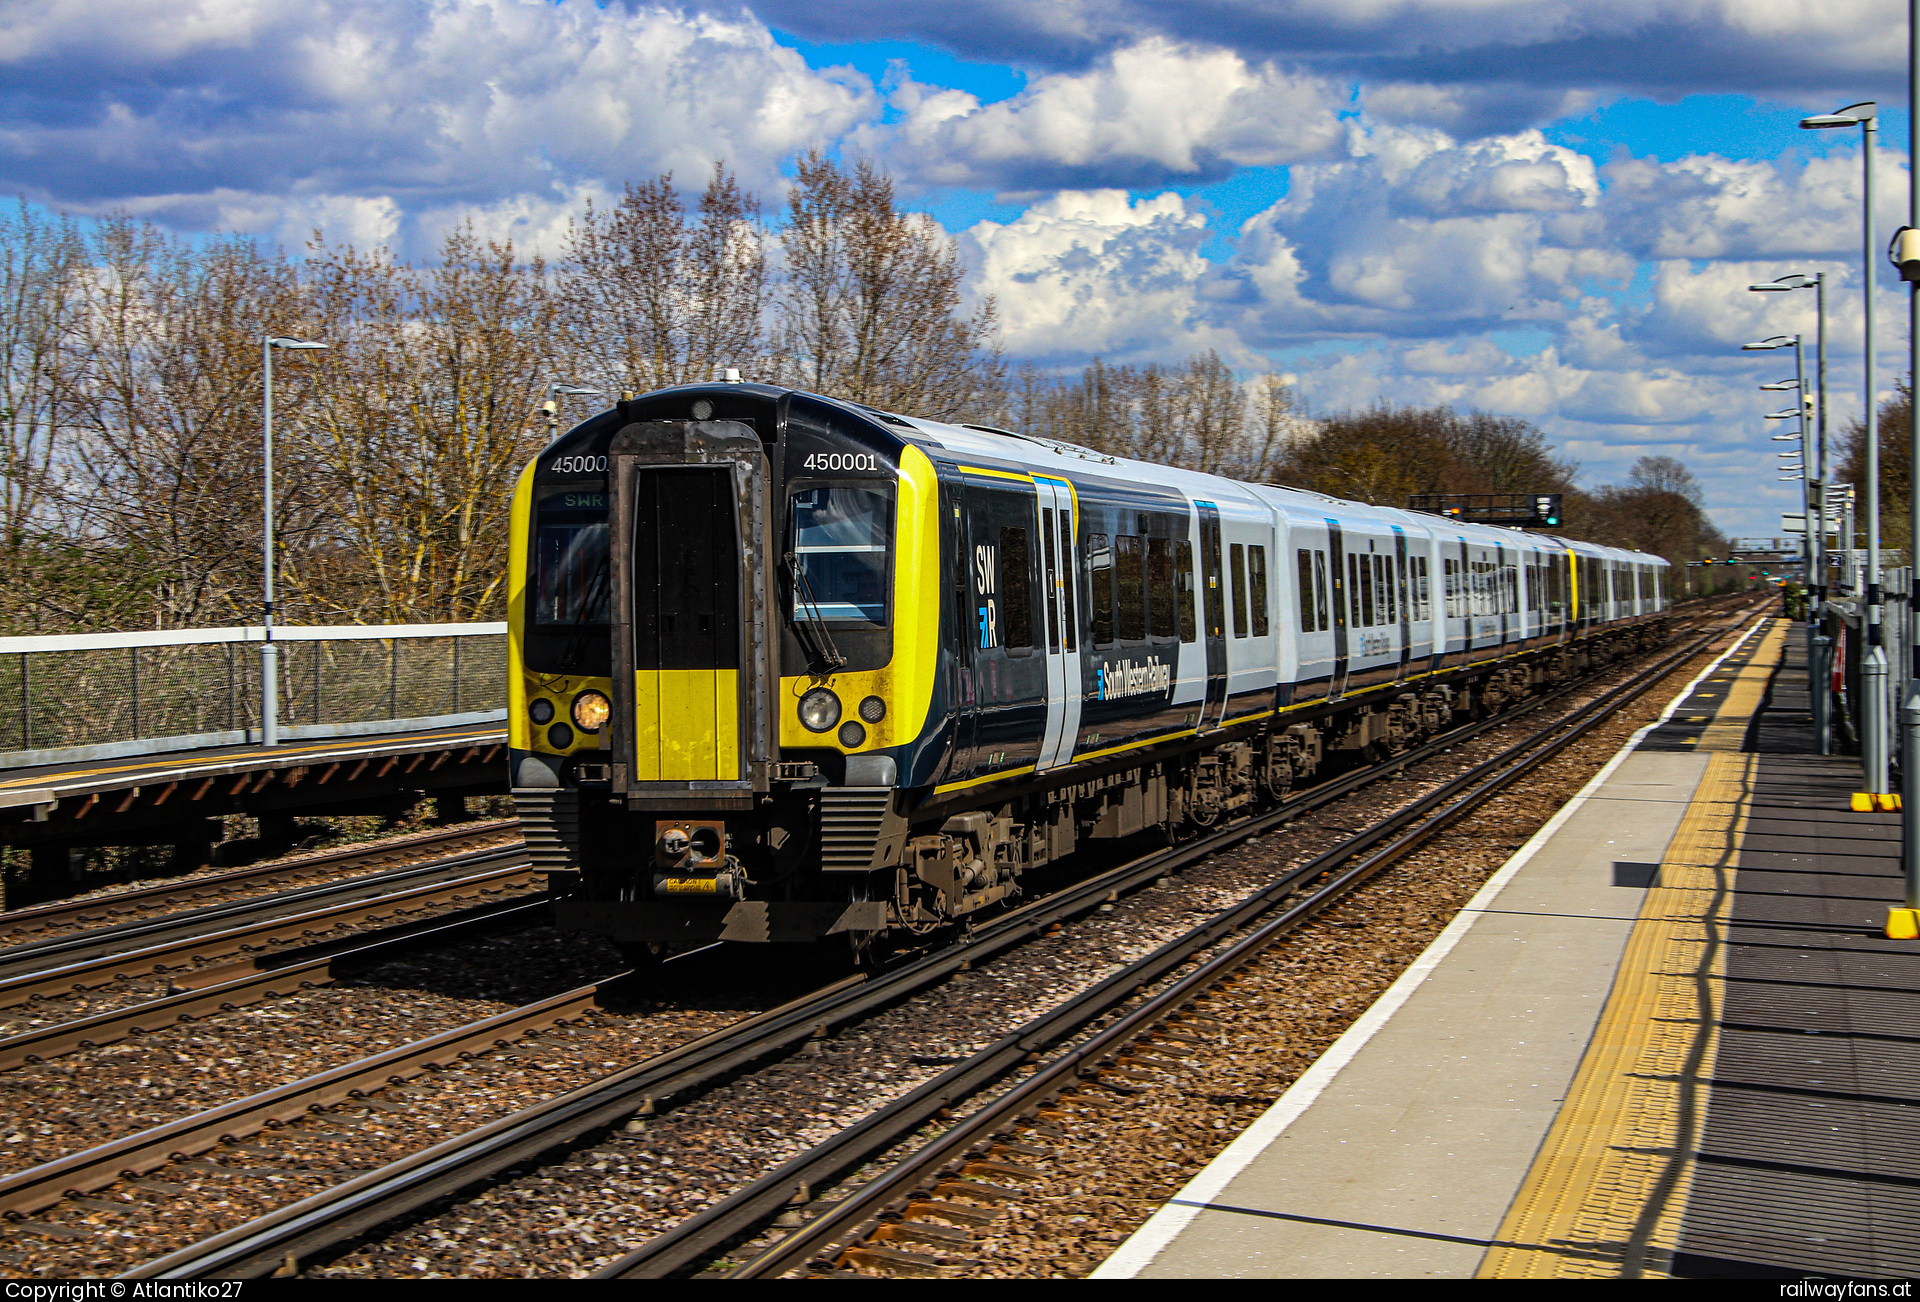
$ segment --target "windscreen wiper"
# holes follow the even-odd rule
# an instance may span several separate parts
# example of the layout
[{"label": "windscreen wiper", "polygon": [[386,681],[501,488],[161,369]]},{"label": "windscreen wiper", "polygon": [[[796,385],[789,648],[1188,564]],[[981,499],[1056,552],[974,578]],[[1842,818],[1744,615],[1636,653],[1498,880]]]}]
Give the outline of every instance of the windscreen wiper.
[{"label": "windscreen wiper", "polygon": [[[817,663],[828,674],[842,670],[847,664],[845,657],[839,653],[795,552],[789,551],[784,556],[790,574],[796,609],[796,628],[803,622],[808,630],[810,666]],[[804,608],[804,616],[797,615]]]},{"label": "windscreen wiper", "polygon": [[[576,631],[571,635],[561,655],[561,662],[569,673],[575,669],[578,657],[584,650],[589,628],[605,624],[604,611],[608,593],[610,554],[603,554],[589,583],[577,617],[574,622]],[[596,622],[591,618],[596,613],[601,613],[602,618]]]}]

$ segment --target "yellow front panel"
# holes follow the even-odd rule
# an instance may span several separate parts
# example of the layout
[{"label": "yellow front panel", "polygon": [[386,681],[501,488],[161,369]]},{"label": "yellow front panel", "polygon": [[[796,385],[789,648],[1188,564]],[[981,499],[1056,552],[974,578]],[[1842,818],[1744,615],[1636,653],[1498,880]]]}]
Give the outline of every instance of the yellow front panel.
[{"label": "yellow front panel", "polygon": [[659,743],[659,671],[636,671],[635,678],[633,729],[635,740],[634,780],[645,781],[661,780],[661,761]]},{"label": "yellow front panel", "polygon": [[[893,654],[890,663],[876,670],[839,672],[820,680],[805,674],[782,678],[777,724],[780,745],[787,747],[825,747],[862,752],[900,745],[917,739],[927,722],[941,652],[938,644],[941,591],[938,478],[931,462],[917,447],[903,449],[898,468],[894,563]],[[858,704],[868,695],[880,696],[888,712],[878,724],[863,725],[866,737],[858,748],[840,745],[836,730],[821,734],[812,733],[798,720],[797,703],[810,689],[824,684],[841,697],[843,720],[858,720]]]},{"label": "yellow front panel", "polygon": [[635,675],[635,781],[706,781],[739,779],[738,670],[643,670]]}]

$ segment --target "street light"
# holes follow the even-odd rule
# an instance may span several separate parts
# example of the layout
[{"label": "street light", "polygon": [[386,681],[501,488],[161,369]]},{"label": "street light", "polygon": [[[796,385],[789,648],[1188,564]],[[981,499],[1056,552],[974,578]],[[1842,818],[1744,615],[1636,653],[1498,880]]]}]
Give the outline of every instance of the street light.
[{"label": "street light", "polygon": [[557,436],[559,423],[557,398],[561,396],[602,396],[602,390],[566,382],[553,381],[547,385],[548,397],[540,409],[545,416],[549,433],[549,442]]},{"label": "street light", "polygon": [[1866,457],[1867,566],[1866,646],[1862,656],[1862,689],[1864,719],[1862,754],[1865,785],[1870,796],[1888,793],[1890,713],[1888,663],[1883,640],[1883,599],[1880,568],[1879,469],[1873,299],[1876,246],[1873,215],[1874,140],[1878,129],[1876,103],[1860,102],[1831,113],[1803,118],[1798,125],[1805,129],[1861,127],[1863,170],[1863,300]]},{"label": "street light", "polygon": [[[1913,649],[1903,710],[1902,807],[1903,911],[1890,911],[1886,931],[1888,937],[1913,938],[1920,935],[1920,635],[1916,635],[1916,623],[1920,623],[1920,494],[1913,487],[1911,467],[1920,465],[1920,405],[1909,396],[1910,514],[1909,585],[1907,629]],[[1915,106],[1920,103],[1920,0],[1909,0],[1909,83],[1910,193],[1909,226],[1920,225],[1920,141],[1914,129]],[[1909,281],[1910,389],[1920,366],[1920,284],[1914,283],[1920,276],[1910,248],[1894,250],[1903,281]]]},{"label": "street light", "polygon": [[273,639],[275,558],[273,455],[274,451],[273,426],[272,358],[276,348],[294,351],[327,349],[327,344],[284,337],[266,336],[263,341],[264,411],[264,526],[263,549],[264,575],[263,638],[261,652],[261,740],[264,745],[277,745],[279,737],[277,674],[278,648]]},{"label": "street light", "polygon": [[[1817,749],[1824,752],[1827,721],[1825,698],[1819,689],[1822,678],[1821,642],[1818,636],[1818,602],[1812,599],[1811,582],[1818,565],[1819,554],[1814,539],[1818,481],[1798,476],[1803,482],[1803,516],[1807,533],[1803,551],[1809,576],[1809,598],[1805,634],[1807,641],[1810,705]],[[1762,391],[1773,392],[1792,390],[1798,395],[1795,407],[1767,414],[1767,420],[1797,419],[1797,432],[1790,436],[1773,436],[1778,441],[1797,440],[1801,454],[1807,446],[1809,406],[1805,390],[1804,349],[1802,335],[1775,336],[1742,346],[1744,351],[1767,351],[1792,345],[1795,354],[1796,374],[1794,379],[1770,382],[1759,386]],[[1781,290],[1795,287],[1779,282],[1774,282]],[[1783,279],[1806,279],[1798,276]]]},{"label": "street light", "polygon": [[[1820,610],[1826,601],[1826,273],[1817,270],[1812,276],[1795,273],[1746,287],[1756,294],[1787,294],[1793,290],[1812,290],[1814,305],[1814,384],[1821,392],[1814,472],[1807,483],[1807,506],[1820,520],[1818,531],[1807,534],[1807,628],[1807,686],[1811,692],[1813,749],[1822,755],[1832,751],[1832,729],[1828,720],[1828,692],[1824,686],[1832,674],[1826,659],[1834,647],[1834,639],[1828,638]],[[1762,384],[1763,391],[1778,388],[1803,388],[1798,380],[1781,380],[1776,384]],[[1807,394],[1801,391],[1801,405],[1807,404]]]}]

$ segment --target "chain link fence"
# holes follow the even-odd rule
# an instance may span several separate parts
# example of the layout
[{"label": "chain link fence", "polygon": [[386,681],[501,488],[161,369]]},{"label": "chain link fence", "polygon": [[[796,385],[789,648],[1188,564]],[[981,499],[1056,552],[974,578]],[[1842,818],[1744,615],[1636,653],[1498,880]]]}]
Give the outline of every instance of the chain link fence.
[{"label": "chain link fence", "polygon": [[[253,742],[261,738],[260,627],[0,639],[0,769]],[[282,738],[311,738],[414,729],[504,719],[506,676],[505,624],[276,628],[273,640],[279,651],[279,730]]]}]

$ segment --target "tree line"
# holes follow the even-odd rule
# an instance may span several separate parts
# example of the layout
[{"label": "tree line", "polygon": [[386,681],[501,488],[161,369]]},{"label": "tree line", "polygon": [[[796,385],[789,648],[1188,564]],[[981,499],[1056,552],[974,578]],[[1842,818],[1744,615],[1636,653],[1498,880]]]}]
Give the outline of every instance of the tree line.
[{"label": "tree line", "polygon": [[670,174],[630,185],[610,206],[585,205],[551,263],[460,226],[423,263],[314,234],[299,258],[240,235],[187,239],[126,216],[82,225],[23,205],[0,220],[0,623],[8,633],[216,625],[257,620],[261,585],[263,336],[290,336],[325,343],[328,350],[274,355],[279,618],[292,622],[402,622],[499,618],[503,610],[508,505],[515,475],[551,434],[542,409],[554,380],[592,387],[602,396],[558,400],[572,418],[627,394],[715,377],[723,368],[912,415],[1011,427],[1150,461],[1398,506],[1410,492],[1557,491],[1567,495],[1570,532],[1687,559],[1717,546],[1684,466],[1644,458],[1627,485],[1582,493],[1533,425],[1480,413],[1382,407],[1309,419],[1280,375],[1240,379],[1217,353],[1131,367],[1095,361],[1075,376],[1006,365],[990,299],[968,307],[959,251],[928,215],[900,211],[889,177],[867,162],[843,165],[816,153],[802,159],[778,229],[722,164],[690,207]]}]

